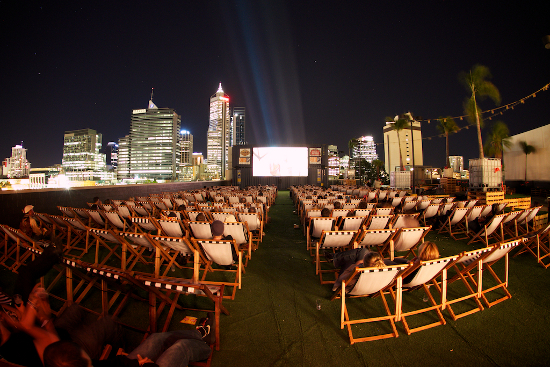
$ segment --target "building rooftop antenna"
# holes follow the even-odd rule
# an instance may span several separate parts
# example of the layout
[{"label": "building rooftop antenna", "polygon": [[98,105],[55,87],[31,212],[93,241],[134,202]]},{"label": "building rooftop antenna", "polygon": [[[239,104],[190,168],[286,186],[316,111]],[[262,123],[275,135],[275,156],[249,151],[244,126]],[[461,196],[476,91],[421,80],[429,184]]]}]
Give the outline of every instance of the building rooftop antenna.
[{"label": "building rooftop antenna", "polygon": [[153,92],[154,88],[152,88],[151,91],[151,95],[150,99],[152,102],[153,98]]}]

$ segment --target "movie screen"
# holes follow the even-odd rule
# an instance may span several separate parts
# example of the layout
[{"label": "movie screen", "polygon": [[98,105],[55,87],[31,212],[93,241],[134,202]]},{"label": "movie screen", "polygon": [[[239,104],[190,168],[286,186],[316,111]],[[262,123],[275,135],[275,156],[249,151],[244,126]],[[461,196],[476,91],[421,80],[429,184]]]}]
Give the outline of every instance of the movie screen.
[{"label": "movie screen", "polygon": [[258,147],[253,149],[253,176],[299,176],[308,177],[308,149],[305,147]]}]

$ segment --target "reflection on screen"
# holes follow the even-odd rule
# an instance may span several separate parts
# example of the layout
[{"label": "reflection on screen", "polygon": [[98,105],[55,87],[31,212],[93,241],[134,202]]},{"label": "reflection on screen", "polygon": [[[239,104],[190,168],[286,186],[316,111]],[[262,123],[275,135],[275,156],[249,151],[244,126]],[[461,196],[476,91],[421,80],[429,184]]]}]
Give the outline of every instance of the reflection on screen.
[{"label": "reflection on screen", "polygon": [[305,147],[259,147],[253,149],[253,176],[308,176],[308,149]]}]

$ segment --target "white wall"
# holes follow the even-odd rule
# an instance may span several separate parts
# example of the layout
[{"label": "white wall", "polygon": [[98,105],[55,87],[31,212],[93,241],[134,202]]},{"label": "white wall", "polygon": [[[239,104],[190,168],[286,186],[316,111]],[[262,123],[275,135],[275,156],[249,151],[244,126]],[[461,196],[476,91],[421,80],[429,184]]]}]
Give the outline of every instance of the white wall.
[{"label": "white wall", "polygon": [[520,141],[525,141],[530,145],[534,146],[536,151],[527,156],[527,181],[550,181],[550,124],[545,126],[510,137],[512,144],[511,149],[505,148],[503,160],[506,180],[517,180],[521,181],[525,180],[525,175],[526,157],[520,145]]}]

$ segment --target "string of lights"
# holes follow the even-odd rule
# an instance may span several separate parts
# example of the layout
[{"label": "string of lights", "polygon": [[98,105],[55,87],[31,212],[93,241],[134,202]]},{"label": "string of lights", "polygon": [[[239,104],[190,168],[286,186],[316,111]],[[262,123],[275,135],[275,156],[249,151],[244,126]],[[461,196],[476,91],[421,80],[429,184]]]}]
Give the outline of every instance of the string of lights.
[{"label": "string of lights", "polygon": [[[483,114],[489,113],[489,115],[485,117],[488,121],[495,117],[501,115],[508,110],[513,110],[517,106],[525,103],[525,101],[531,98],[535,98],[537,94],[546,91],[550,88],[550,82],[541,88],[534,92],[516,101],[494,108],[486,110],[481,112]],[[433,138],[445,137],[444,133],[439,134],[427,137],[422,137],[422,140],[430,140]],[[431,121],[438,122],[442,119],[439,118],[434,118],[430,119],[415,120],[419,122],[424,122],[431,123]],[[464,129],[468,129],[471,125],[468,125],[457,128],[456,133]],[[462,120],[468,116],[465,115],[451,117],[454,119]],[[375,143],[378,145],[382,145],[385,143]]]}]

